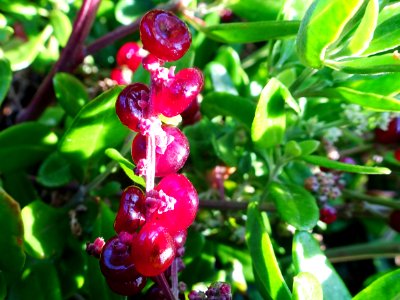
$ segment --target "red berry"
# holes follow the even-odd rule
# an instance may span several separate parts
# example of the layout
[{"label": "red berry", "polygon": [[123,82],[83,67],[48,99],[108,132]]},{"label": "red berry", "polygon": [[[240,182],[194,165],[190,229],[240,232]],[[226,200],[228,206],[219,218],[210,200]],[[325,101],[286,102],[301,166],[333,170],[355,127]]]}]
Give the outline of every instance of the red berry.
[{"label": "red berry", "polygon": [[185,126],[194,124],[201,120],[202,115],[201,114],[198,98],[197,96],[181,114],[182,120],[182,125],[186,125]]},{"label": "red berry", "polygon": [[140,34],[144,49],[145,49],[159,58],[166,61],[174,61],[179,59],[186,53],[190,46],[191,42],[191,35],[189,30],[185,23],[172,13],[167,11],[159,10],[152,10],[145,14],[142,19],[140,25]]},{"label": "red berry", "polygon": [[[163,154],[156,152],[156,171],[155,175],[158,177],[163,177],[171,173],[175,173],[182,168],[186,161],[188,157],[189,153],[189,144],[187,139],[183,133],[177,128],[163,125],[162,128],[166,133],[168,137],[173,137],[173,141],[167,146]],[[138,133],[135,137],[132,143],[132,150],[131,152],[133,161],[137,164],[141,159],[145,159],[146,155],[146,137]]]},{"label": "red berry", "polygon": [[155,112],[160,113],[168,117],[173,117],[183,112],[198,95],[203,87],[204,79],[201,71],[195,68],[189,68],[179,71],[166,85],[155,85],[153,95],[152,93],[153,108]]},{"label": "red berry", "polygon": [[394,152],[394,156],[397,161],[400,161],[400,147],[398,150],[397,148]]},{"label": "red berry", "polygon": [[148,222],[140,230],[137,236],[134,237],[132,243],[132,258],[139,273],[145,276],[157,276],[166,270],[171,264],[175,256],[175,248],[173,239],[166,229],[161,224]]},{"label": "red berry", "polygon": [[178,174],[170,174],[163,178],[155,188],[158,192],[162,191],[167,197],[171,197],[173,200],[168,202],[170,207],[165,208],[165,202],[164,205],[164,209],[160,209],[153,211],[150,215],[150,220],[168,229],[173,235],[177,232],[188,228],[194,221],[198,207],[199,201],[197,193],[195,189],[188,179],[184,175]]},{"label": "red berry", "polygon": [[127,281],[116,280],[112,277],[108,277],[107,276],[106,281],[111,290],[112,290],[116,293],[121,295],[130,296],[134,295],[138,293],[143,289],[146,284],[146,277],[143,277],[143,276],[139,274]]},{"label": "red berry", "polygon": [[146,116],[147,112],[147,107],[149,99],[149,90],[147,86],[141,83],[135,83],[129,85],[122,90],[117,99],[116,104],[116,112],[122,124],[123,124],[132,130],[138,132],[139,130],[138,126],[141,120]]},{"label": "red berry", "polygon": [[121,197],[119,209],[114,223],[114,228],[117,233],[124,231],[127,232],[132,233],[136,232],[137,229],[144,224],[145,220],[145,197],[143,192],[137,187],[133,186],[128,186],[123,192]]},{"label": "red berry", "polygon": [[137,43],[133,42],[128,42],[123,45],[118,51],[116,55],[116,61],[119,66],[123,66],[126,65],[133,73],[138,68],[142,60],[143,56],[141,53],[141,48]]},{"label": "red berry", "polygon": [[400,118],[393,118],[390,122],[388,126],[387,130],[377,129],[375,131],[375,138],[377,142],[384,144],[388,144],[395,143],[400,141]]},{"label": "red berry", "polygon": [[326,224],[330,224],[337,220],[337,212],[335,208],[327,205],[320,209],[320,220],[326,223]]},{"label": "red berry", "polygon": [[112,69],[110,74],[110,78],[120,85],[126,85],[130,83],[131,83],[132,77],[132,71],[129,69],[125,67],[119,67]]},{"label": "red berry", "polygon": [[393,210],[389,216],[389,226],[393,229],[398,232],[400,232],[400,210]]}]

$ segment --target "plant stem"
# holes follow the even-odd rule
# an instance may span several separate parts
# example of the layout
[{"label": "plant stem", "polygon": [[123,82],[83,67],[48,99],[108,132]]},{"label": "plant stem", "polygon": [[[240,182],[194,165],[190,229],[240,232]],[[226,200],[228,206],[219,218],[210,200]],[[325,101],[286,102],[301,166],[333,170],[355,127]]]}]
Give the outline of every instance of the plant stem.
[{"label": "plant stem", "polygon": [[171,286],[172,292],[175,298],[178,299],[179,295],[178,280],[178,263],[176,258],[175,258],[172,263],[171,268]]},{"label": "plant stem", "polygon": [[304,81],[317,72],[317,69],[305,68],[299,76],[292,84],[289,89],[291,93],[293,93],[302,85]]},{"label": "plant stem", "polygon": [[395,200],[395,201],[388,198],[379,197],[367,195],[359,192],[346,189],[342,191],[342,192],[345,197],[350,200],[361,201],[365,201],[370,203],[384,206],[389,207],[395,209],[400,209],[400,202],[399,200]]},{"label": "plant stem", "polygon": [[360,145],[352,148],[341,150],[343,151],[339,151],[341,157],[346,156],[352,155],[360,153],[362,153],[369,150],[373,148],[373,145],[369,144],[367,145]]},{"label": "plant stem", "polygon": [[164,292],[165,295],[171,300],[178,300],[173,294],[170,288],[169,287],[168,281],[166,279],[164,273],[162,273],[162,274],[155,277],[154,278],[154,279]]},{"label": "plant stem", "polygon": [[[246,210],[249,203],[247,202],[228,201],[220,200],[200,200],[199,204],[200,208],[205,209],[215,209],[224,211],[227,210]],[[265,211],[275,211],[275,206],[271,204],[265,203],[261,203],[259,207],[260,210]]]}]

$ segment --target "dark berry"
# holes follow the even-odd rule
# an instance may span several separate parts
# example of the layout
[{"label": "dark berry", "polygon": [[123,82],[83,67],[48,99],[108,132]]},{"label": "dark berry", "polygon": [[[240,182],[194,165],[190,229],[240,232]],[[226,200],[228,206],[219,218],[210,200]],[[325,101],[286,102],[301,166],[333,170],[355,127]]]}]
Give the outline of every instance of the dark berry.
[{"label": "dark berry", "polygon": [[127,232],[132,233],[136,232],[138,228],[144,224],[145,220],[145,197],[143,192],[139,188],[134,186],[130,186],[124,190],[121,196],[119,208],[114,224],[114,228],[117,233],[124,231]]},{"label": "dark berry", "polygon": [[203,87],[204,79],[201,71],[195,68],[188,68],[180,71],[166,84],[155,86],[152,94],[153,108],[156,113],[160,113],[168,117],[173,117],[183,112],[198,95]]},{"label": "dark berry", "polygon": [[198,207],[199,201],[197,193],[195,189],[188,179],[184,175],[178,174],[170,174],[163,178],[155,188],[159,193],[165,195],[164,198],[169,198],[168,203],[163,199],[158,200],[162,203],[161,207],[150,214],[150,220],[168,229],[173,235],[179,231],[184,230],[192,224],[195,218]]},{"label": "dark berry", "polygon": [[158,285],[154,284],[147,290],[144,300],[168,300],[161,288]]},{"label": "dark berry", "polygon": [[398,150],[397,148],[394,152],[394,156],[397,161],[400,161],[400,147]]},{"label": "dark berry", "polygon": [[103,238],[99,237],[95,239],[96,240],[92,243],[87,243],[86,246],[86,251],[88,254],[97,258],[100,258],[102,250],[105,244],[105,242]]},{"label": "dark berry", "polygon": [[152,54],[165,61],[174,61],[179,59],[186,53],[190,46],[191,42],[191,35],[189,30],[185,23],[172,13],[167,11],[159,10],[152,10],[145,14],[142,19],[140,25],[140,34],[144,49],[148,50]]},{"label": "dark berry", "polygon": [[149,99],[149,90],[147,86],[141,83],[135,83],[129,85],[122,90],[117,99],[116,104],[116,112],[122,124],[123,124],[132,130],[138,132],[139,130],[138,126],[139,126],[141,120],[146,116],[147,112],[147,107]]},{"label": "dark berry", "polygon": [[330,224],[337,220],[337,212],[335,208],[331,206],[326,205],[320,209],[320,220],[326,223],[326,224]]},{"label": "dark berry", "polygon": [[391,228],[398,232],[400,232],[400,210],[393,210],[389,216],[389,224]]},{"label": "dark berry", "polygon": [[[166,148],[163,153],[156,152],[156,165],[155,176],[159,177],[163,177],[171,173],[175,173],[182,168],[186,161],[188,157],[189,153],[189,144],[187,139],[183,133],[179,129],[175,127],[165,126],[161,126],[167,135],[167,139],[172,139],[172,141]],[[132,151],[131,151],[133,162],[137,165],[140,159],[145,159],[146,155],[146,137],[138,133],[135,137],[132,143]]]},{"label": "dark berry", "polygon": [[139,273],[145,276],[157,276],[166,270],[171,264],[175,255],[175,248],[173,239],[167,230],[158,223],[147,222],[140,230],[138,234],[133,238],[132,245],[132,258],[136,268]]},{"label": "dark berry", "polygon": [[400,141],[400,118],[393,118],[390,122],[388,126],[387,130],[377,129],[375,131],[375,138],[378,143],[387,144],[395,143]]},{"label": "dark berry", "polygon": [[110,74],[110,78],[118,84],[121,85],[126,85],[130,83],[131,83],[132,77],[132,71],[129,69],[125,67],[118,67],[113,69],[112,69]]},{"label": "dark berry", "polygon": [[121,66],[127,66],[133,73],[138,68],[142,60],[143,56],[140,52],[141,48],[137,43],[133,42],[128,42],[123,45],[118,51],[116,55],[116,60],[118,65]]},{"label": "dark berry", "polygon": [[106,281],[111,290],[112,290],[116,293],[121,295],[130,296],[134,295],[138,293],[143,289],[146,284],[146,278],[139,274],[137,274],[137,275],[126,281],[117,280],[112,277],[106,277]]},{"label": "dark berry", "polygon": [[202,117],[199,104],[198,98],[197,96],[181,114],[182,120],[182,125],[186,126],[194,124],[201,120]]}]

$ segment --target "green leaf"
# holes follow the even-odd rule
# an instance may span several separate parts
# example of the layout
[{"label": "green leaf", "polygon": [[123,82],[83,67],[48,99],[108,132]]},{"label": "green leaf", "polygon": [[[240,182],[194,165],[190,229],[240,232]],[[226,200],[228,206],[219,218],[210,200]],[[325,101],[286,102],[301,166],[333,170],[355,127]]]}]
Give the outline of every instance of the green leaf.
[{"label": "green leaf", "polygon": [[399,24],[400,20],[400,15],[395,15],[378,25],[375,31],[374,36],[369,46],[362,55],[370,55],[396,48],[399,46],[400,32]]},{"label": "green leaf", "polygon": [[224,43],[251,43],[265,41],[272,39],[281,39],[297,35],[300,23],[299,21],[259,21],[257,22],[251,22],[229,23],[200,28],[209,38]]},{"label": "green leaf", "polygon": [[0,225],[2,229],[2,232],[0,236],[0,253],[7,255],[0,255],[0,274],[4,272],[4,275],[13,277],[19,274],[20,270],[23,268],[25,261],[25,255],[23,247],[23,241],[24,229],[21,217],[21,211],[18,203],[0,187]]},{"label": "green leaf", "polygon": [[25,122],[25,123],[12,126],[0,132],[0,158],[0,172],[8,172],[22,169],[35,164],[47,156],[54,149],[58,139],[56,135],[50,130],[50,128],[37,122]]},{"label": "green leaf", "polygon": [[57,100],[64,109],[69,116],[75,117],[84,105],[89,101],[89,97],[85,86],[75,77],[67,73],[57,73],[54,77],[53,82],[56,96]]},{"label": "green leaf", "polygon": [[46,158],[46,159],[41,165],[39,169],[37,178],[38,182],[47,187],[58,187],[63,185],[69,182],[72,178],[71,167],[67,160],[63,157],[56,151]]},{"label": "green leaf", "polygon": [[375,167],[356,165],[348,164],[332,160],[325,157],[313,155],[308,155],[301,158],[308,163],[327,168],[346,172],[362,174],[374,174],[378,175],[383,174],[389,174],[392,172],[388,168],[382,167]]},{"label": "green leaf", "polygon": [[338,40],[346,25],[358,11],[364,1],[362,0],[320,0],[314,2],[308,9],[304,18],[301,23],[297,40],[297,52],[300,59],[303,63],[313,68],[321,68],[323,67],[328,47]]},{"label": "green leaf", "polygon": [[53,10],[50,14],[50,22],[53,27],[54,31],[54,34],[58,41],[61,46],[64,47],[67,43],[72,31],[72,25],[70,20],[66,14],[65,14],[60,10]]},{"label": "green leaf", "polygon": [[112,148],[109,148],[105,150],[105,154],[110,158],[118,163],[128,177],[134,182],[144,187],[145,185],[145,180],[141,177],[136,175],[134,172],[135,165],[129,161],[124,157],[117,150]]},{"label": "green leaf", "polygon": [[335,300],[340,299],[342,300],[351,299],[351,296],[345,285],[327,258],[321,250],[319,245],[310,233],[303,231],[299,231],[295,233],[293,240],[293,248],[292,253],[294,266],[297,272],[307,272],[312,274],[319,282],[323,291],[324,300]]},{"label": "green leaf", "polygon": [[6,96],[11,83],[12,77],[12,73],[9,61],[8,60],[4,58],[0,58],[0,107],[2,103]]},{"label": "green leaf", "polygon": [[382,276],[373,282],[357,294],[353,299],[356,300],[383,299],[398,299],[400,292],[399,279],[400,281],[400,270],[398,269],[393,271]]},{"label": "green leaf", "polygon": [[7,294],[7,290],[6,281],[5,277],[3,273],[0,273],[0,299],[5,299]]},{"label": "green leaf", "polygon": [[254,21],[275,20],[281,11],[282,7],[284,1],[280,0],[248,0],[244,1],[236,0],[228,0],[223,2],[227,8],[231,9],[234,13],[242,18],[247,20]]},{"label": "green leaf", "polygon": [[312,153],[317,150],[320,144],[320,142],[316,140],[306,140],[298,143],[299,146],[301,150],[301,154],[304,155],[308,155]]},{"label": "green leaf", "polygon": [[85,167],[90,159],[93,159],[100,155],[104,154],[105,149],[116,146],[123,142],[128,133],[128,129],[121,124],[115,112],[115,101],[122,88],[118,86],[110,90],[105,92],[84,106],[74,120],[72,124],[68,129],[62,138],[59,144],[59,150],[73,165],[78,166]]},{"label": "green leaf", "polygon": [[357,58],[349,60],[345,60],[337,62],[333,61],[326,61],[325,64],[330,67],[336,70],[348,73],[355,74],[376,74],[392,72],[400,72],[400,59],[390,52],[389,54],[387,54],[369,57]]},{"label": "green leaf", "polygon": [[355,32],[352,35],[349,42],[346,46],[344,50],[339,54],[344,55],[355,55],[360,54],[366,49],[367,49],[374,35],[374,33],[377,23],[379,12],[379,0],[370,0],[367,6],[363,17]]},{"label": "green leaf", "polygon": [[267,232],[257,204],[254,202],[249,204],[247,211],[246,234],[246,239],[250,254],[252,259],[255,278],[258,278],[258,282],[262,285],[262,289],[260,291],[265,299],[291,299],[291,294],[289,289],[284,280],[274,253],[270,238]]},{"label": "green leaf", "polygon": [[277,210],[282,219],[299,230],[310,230],[314,228],[319,219],[319,209],[313,196],[306,190],[302,187],[295,184],[286,184],[274,182],[270,186],[270,194],[276,205]]},{"label": "green leaf", "polygon": [[261,148],[259,149],[268,148],[280,144],[282,141],[284,136],[286,125],[286,115],[284,110],[285,102],[286,101],[290,103],[296,103],[287,88],[275,78],[271,78],[262,91],[256,108],[255,115],[251,128],[251,135],[256,147]]},{"label": "green leaf", "polygon": [[378,24],[380,24],[384,22],[394,16],[400,14],[400,5],[398,2],[395,2],[391,3],[386,3],[385,7],[380,11],[378,19]]},{"label": "green leaf", "polygon": [[286,159],[291,159],[302,155],[302,151],[299,145],[296,141],[292,140],[286,143],[284,149],[284,155]]},{"label": "green leaf", "polygon": [[13,48],[5,49],[4,54],[11,64],[12,71],[16,71],[21,70],[27,67],[32,63],[39,53],[44,46],[44,44],[51,35],[53,30],[51,26],[47,25],[44,29],[38,36],[32,37],[27,43],[20,44]]},{"label": "green leaf", "polygon": [[230,116],[244,125],[249,129],[251,128],[252,121],[254,118],[256,105],[253,102],[246,98],[238,96],[223,92],[211,92],[206,95],[203,100],[201,104],[201,109],[202,113],[210,118],[220,115],[226,116]]},{"label": "green leaf", "polygon": [[27,254],[39,259],[49,258],[62,252],[68,232],[68,217],[65,210],[52,207],[39,200],[36,200],[23,208],[21,212],[25,230],[24,237],[24,242]]},{"label": "green leaf", "polygon": [[305,272],[301,272],[294,277],[293,284],[293,300],[323,300],[323,293],[322,288],[315,276],[310,273]]},{"label": "green leaf", "polygon": [[204,71],[205,81],[205,85],[204,90],[211,90],[217,92],[225,92],[234,95],[238,95],[238,91],[236,89],[234,85],[231,77],[226,68],[223,64],[213,61],[205,67]]},{"label": "green leaf", "polygon": [[229,166],[237,166],[238,161],[241,155],[239,151],[237,151],[235,143],[235,136],[236,132],[232,130],[219,134],[212,134],[211,141],[215,152],[218,157],[225,163]]},{"label": "green leaf", "polygon": [[125,25],[129,25],[133,22],[143,14],[152,8],[152,4],[151,1],[131,0],[119,0],[115,7],[115,16],[118,22]]}]

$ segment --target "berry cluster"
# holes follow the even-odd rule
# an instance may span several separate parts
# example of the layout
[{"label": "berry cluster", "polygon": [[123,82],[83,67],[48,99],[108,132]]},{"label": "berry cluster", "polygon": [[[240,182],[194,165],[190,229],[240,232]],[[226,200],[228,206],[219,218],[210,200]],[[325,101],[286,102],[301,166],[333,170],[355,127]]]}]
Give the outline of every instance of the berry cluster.
[{"label": "berry cluster", "polygon": [[202,292],[194,291],[190,292],[189,296],[188,296],[190,300],[228,300],[232,299],[231,289],[229,284],[221,282],[216,282],[209,286],[206,292]]},{"label": "berry cluster", "polygon": [[[181,58],[189,48],[191,41],[191,36],[187,25],[170,12],[159,10],[154,10],[147,13],[142,19],[140,26],[141,39],[144,48],[150,52],[142,61],[144,69],[150,72],[151,80],[150,86],[140,83],[133,83],[123,89],[116,102],[116,113],[123,124],[137,133],[132,143],[132,158],[136,165],[135,173],[146,178],[146,192],[135,186],[129,186],[123,191],[114,225],[116,236],[107,241],[101,250],[100,259],[101,270],[112,290],[123,295],[132,295],[140,291],[146,283],[146,277],[155,277],[166,271],[175,259],[178,260],[183,254],[183,248],[186,238],[186,231],[195,218],[199,202],[197,192],[189,180],[184,175],[176,173],[184,166],[189,154],[189,142],[180,129],[162,124],[159,114],[169,117],[178,116],[196,99],[202,88],[204,81],[202,73],[197,68],[187,68],[175,73],[175,67],[165,68],[163,63]],[[127,55],[118,53],[116,62],[137,68],[137,56],[131,55],[132,61]],[[94,252],[99,247],[87,246]],[[162,178],[155,185],[155,177]]]}]

